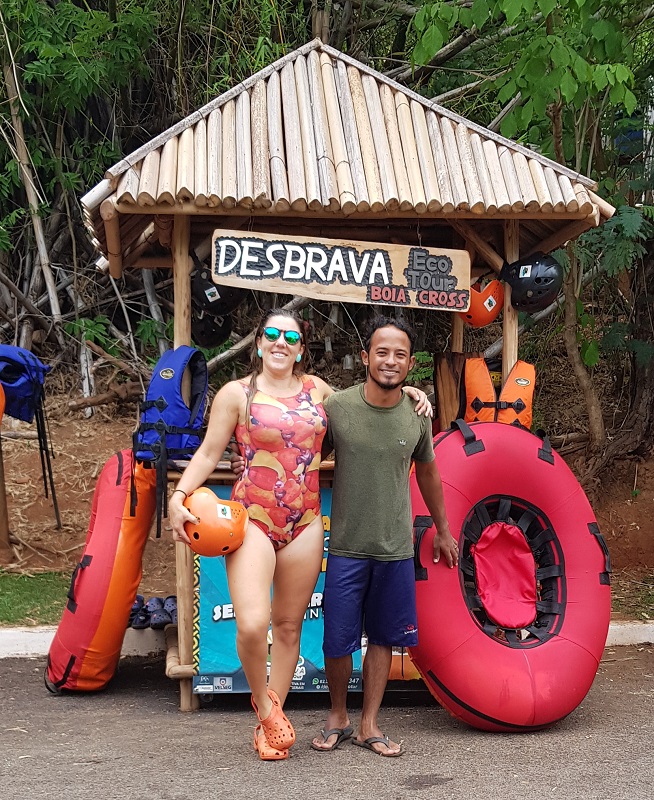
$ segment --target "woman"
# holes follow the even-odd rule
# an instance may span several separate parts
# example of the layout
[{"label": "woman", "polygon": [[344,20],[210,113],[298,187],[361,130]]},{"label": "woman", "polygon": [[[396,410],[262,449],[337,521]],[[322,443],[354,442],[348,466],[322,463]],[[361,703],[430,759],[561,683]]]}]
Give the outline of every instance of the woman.
[{"label": "woman", "polygon": [[[242,547],[226,557],[227,580],[237,622],[237,651],[252,694],[252,704],[259,721],[254,733],[254,745],[262,760],[286,759],[296,736],[282,709],[297,664],[302,623],[321,568],[324,536],[318,482],[321,446],[326,428],[326,417],[321,402],[334,391],[320,378],[305,373],[306,345],[301,320],[293,312],[272,309],[257,328],[251,362],[253,371],[248,378],[227,383],[217,394],[212,405],[206,436],[175,489],[168,505],[174,540],[189,543],[183,523],[195,520],[183,504],[185,497],[204,483],[222,457],[234,433],[246,466],[234,487],[232,498],[246,505],[250,519]],[[267,681],[268,629],[272,620],[271,675]],[[418,410],[424,409],[425,393],[409,390],[414,398],[424,400]]]}]

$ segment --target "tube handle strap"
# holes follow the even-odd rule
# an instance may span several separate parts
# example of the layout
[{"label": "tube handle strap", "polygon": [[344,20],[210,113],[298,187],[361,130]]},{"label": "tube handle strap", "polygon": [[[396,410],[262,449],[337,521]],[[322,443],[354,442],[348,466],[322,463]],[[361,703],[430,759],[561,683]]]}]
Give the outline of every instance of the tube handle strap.
[{"label": "tube handle strap", "polygon": [[477,439],[476,435],[466,422],[463,419],[459,418],[452,422],[451,427],[452,430],[458,430],[464,438],[464,451],[467,456],[470,456],[485,450],[485,447],[482,441]]}]

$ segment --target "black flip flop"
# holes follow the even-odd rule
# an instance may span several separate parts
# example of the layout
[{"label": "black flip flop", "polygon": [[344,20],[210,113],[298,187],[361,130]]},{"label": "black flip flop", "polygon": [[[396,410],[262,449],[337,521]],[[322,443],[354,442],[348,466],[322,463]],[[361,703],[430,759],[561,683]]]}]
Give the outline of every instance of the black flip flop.
[{"label": "black flip flop", "polygon": [[357,746],[364,748],[382,757],[399,757],[405,752],[402,748],[398,753],[391,752],[384,753],[386,752],[376,750],[373,746],[376,742],[382,744],[390,750],[390,744],[388,736],[381,737],[370,737],[362,741],[352,737],[352,743]]},{"label": "black flip flop", "polygon": [[348,739],[352,738],[354,731],[352,726],[348,726],[345,728],[335,728],[327,730],[321,730],[320,733],[325,743],[331,735],[337,735],[337,739],[330,747],[324,748],[319,747],[311,743],[311,748],[318,752],[331,752],[339,748],[340,744]]}]

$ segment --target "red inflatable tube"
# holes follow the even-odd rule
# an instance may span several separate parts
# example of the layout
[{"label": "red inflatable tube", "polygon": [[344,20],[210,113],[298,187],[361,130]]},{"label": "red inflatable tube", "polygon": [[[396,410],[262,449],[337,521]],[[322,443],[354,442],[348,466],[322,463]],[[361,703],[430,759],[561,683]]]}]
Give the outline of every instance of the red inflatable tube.
[{"label": "red inflatable tube", "polygon": [[547,443],[523,428],[492,422],[469,425],[457,420],[458,427],[435,438],[436,457],[442,477],[446,509],[452,533],[459,543],[460,561],[458,569],[450,569],[442,562],[433,564],[432,547],[433,527],[413,475],[411,489],[416,537],[416,565],[419,643],[410,655],[430,691],[450,713],[477,728],[490,731],[528,731],[544,728],[565,717],[581,703],[592,683],[605,645],[610,616],[610,560],[589,502],[572,472]]},{"label": "red inflatable tube", "polygon": [[104,466],[96,485],[85,548],[81,559],[73,574],[66,607],[50,649],[45,674],[46,687],[54,693],[62,690],[91,691],[103,688],[113,676],[118,662],[131,607],[134,601],[142,573],[142,556],[155,510],[155,469],[145,469],[139,462],[134,465],[134,485],[137,495],[136,516],[130,516],[130,489],[133,452],[128,449],[113,455]]}]

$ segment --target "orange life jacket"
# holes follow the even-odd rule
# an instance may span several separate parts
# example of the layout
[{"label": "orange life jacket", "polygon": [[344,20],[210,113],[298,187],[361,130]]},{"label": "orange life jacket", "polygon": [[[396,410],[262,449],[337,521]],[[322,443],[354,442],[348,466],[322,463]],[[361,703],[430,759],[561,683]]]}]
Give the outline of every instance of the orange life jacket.
[{"label": "orange life jacket", "polygon": [[503,387],[498,395],[494,386],[488,366],[483,358],[471,358],[466,360],[464,371],[465,395],[465,407],[463,415],[466,422],[483,421],[496,421],[509,424],[519,424],[530,429],[532,422],[532,408],[535,383],[535,366],[523,361],[517,361],[507,378]]}]

